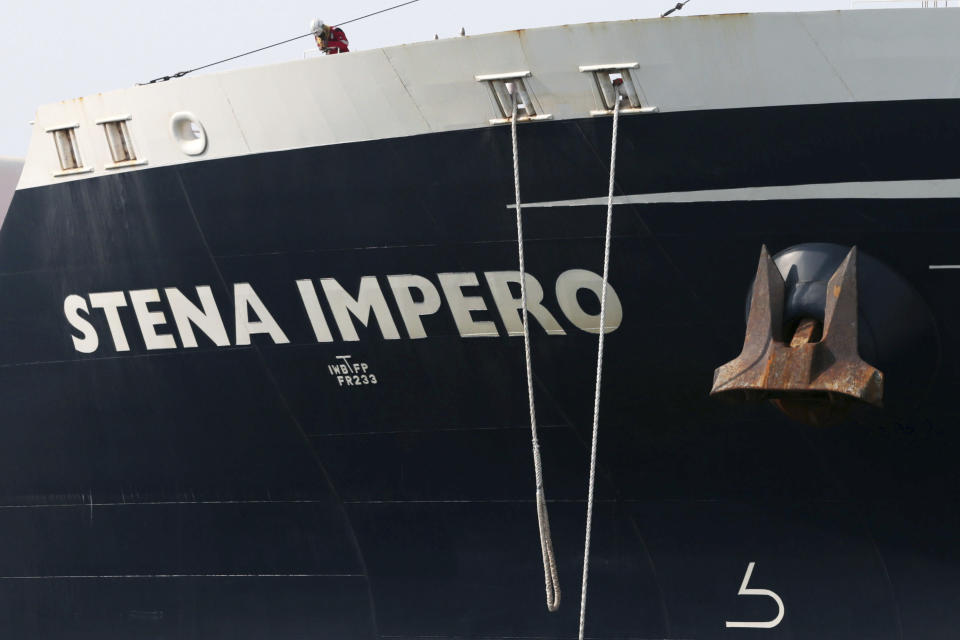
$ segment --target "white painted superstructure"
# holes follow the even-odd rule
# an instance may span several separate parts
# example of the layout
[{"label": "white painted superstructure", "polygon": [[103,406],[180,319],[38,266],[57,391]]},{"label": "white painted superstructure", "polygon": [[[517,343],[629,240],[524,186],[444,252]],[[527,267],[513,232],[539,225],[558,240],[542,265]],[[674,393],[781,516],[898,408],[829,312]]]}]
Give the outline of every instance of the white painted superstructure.
[{"label": "white painted superstructure", "polygon": [[[490,126],[501,114],[488,86],[476,76],[530,72],[525,82],[539,113],[558,119],[585,118],[602,106],[591,76],[581,66],[637,63],[630,73],[642,103],[661,112],[843,102],[960,98],[960,11],[915,9],[681,17],[564,26],[440,40],[192,77],[114,91],[43,106],[37,113],[19,189],[119,172],[256,153]],[[111,156],[102,121],[126,118],[137,162],[116,163]],[[83,171],[62,172],[51,129],[74,126]],[[191,113],[202,127],[205,143],[201,152],[187,153],[171,128],[172,117]]]}]

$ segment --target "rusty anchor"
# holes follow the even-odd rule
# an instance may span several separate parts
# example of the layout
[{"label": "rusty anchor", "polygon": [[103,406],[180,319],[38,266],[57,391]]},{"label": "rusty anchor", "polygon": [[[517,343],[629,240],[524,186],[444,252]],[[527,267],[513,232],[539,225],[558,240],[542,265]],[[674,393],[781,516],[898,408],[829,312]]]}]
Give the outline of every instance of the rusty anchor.
[{"label": "rusty anchor", "polygon": [[783,321],[785,282],[776,264],[763,245],[754,283],[743,349],[738,357],[715,370],[711,395],[744,401],[770,400],[790,417],[811,424],[825,424],[841,417],[854,404],[861,402],[882,406],[884,378],[882,372],[860,359],[858,348],[857,249],[853,247],[828,281],[822,330],[818,319],[802,319],[787,338]]}]

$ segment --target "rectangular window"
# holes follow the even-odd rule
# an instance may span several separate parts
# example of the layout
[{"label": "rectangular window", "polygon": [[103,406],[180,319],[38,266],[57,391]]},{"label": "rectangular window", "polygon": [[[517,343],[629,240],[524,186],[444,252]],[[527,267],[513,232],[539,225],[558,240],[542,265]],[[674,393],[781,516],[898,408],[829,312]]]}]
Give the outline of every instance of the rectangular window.
[{"label": "rectangular window", "polygon": [[126,122],[125,120],[102,122],[104,128],[111,155],[114,163],[130,162],[136,160],[136,156],[133,150]]},{"label": "rectangular window", "polygon": [[75,134],[76,127],[57,129],[52,131],[58,154],[61,170],[66,171],[78,169],[81,167],[81,162]]}]

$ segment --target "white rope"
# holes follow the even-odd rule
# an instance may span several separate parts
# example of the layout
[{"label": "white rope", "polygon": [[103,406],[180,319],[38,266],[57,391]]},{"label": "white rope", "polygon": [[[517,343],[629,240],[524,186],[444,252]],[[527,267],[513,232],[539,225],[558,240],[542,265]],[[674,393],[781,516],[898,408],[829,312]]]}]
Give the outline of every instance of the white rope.
[{"label": "white rope", "polygon": [[518,147],[516,126],[518,111],[517,92],[514,92],[511,125],[516,208],[522,316],[530,422],[531,426],[533,459],[535,476],[537,514],[544,571],[547,609],[552,612],[558,610],[561,595],[557,567],[550,530],[548,513],[543,484],[542,467],[535,412],[532,378],[532,363],[529,339],[526,291],[520,192]]},{"label": "white rope", "polygon": [[618,91],[613,113],[613,119],[606,227],[600,307],[600,323],[592,432],[591,454],[588,489],[585,537],[579,625],[579,640],[584,640],[590,548],[591,540],[599,424],[599,416],[604,345],[607,285],[609,270],[616,155],[619,110],[622,97]]}]

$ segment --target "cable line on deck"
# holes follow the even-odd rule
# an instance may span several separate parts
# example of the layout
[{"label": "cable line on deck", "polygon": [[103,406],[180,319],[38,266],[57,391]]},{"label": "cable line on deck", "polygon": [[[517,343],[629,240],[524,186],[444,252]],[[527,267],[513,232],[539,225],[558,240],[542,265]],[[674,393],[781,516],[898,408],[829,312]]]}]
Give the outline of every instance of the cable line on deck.
[{"label": "cable line on deck", "polygon": [[[313,32],[295,36],[282,41],[271,44],[210,63],[190,69],[177,72],[173,74],[155,78],[144,83],[137,83],[140,85],[152,84],[182,77],[188,74],[269,49],[303,38],[313,36]],[[419,2],[421,0],[406,0],[408,1],[389,7],[342,22],[331,26],[338,27],[353,23],[374,16]]]}]

